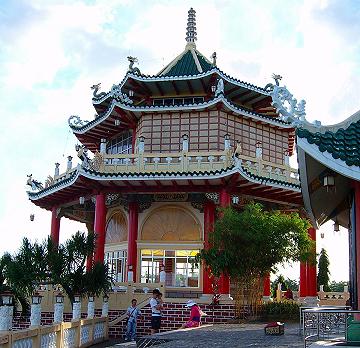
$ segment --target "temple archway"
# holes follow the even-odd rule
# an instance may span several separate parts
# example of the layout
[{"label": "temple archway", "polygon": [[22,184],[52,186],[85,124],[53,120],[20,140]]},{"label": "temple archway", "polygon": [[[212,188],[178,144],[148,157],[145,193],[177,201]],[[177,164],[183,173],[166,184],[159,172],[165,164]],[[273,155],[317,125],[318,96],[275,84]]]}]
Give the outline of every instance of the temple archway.
[{"label": "temple archway", "polygon": [[127,219],[125,215],[122,211],[118,210],[111,214],[107,222],[106,227],[106,239],[105,243],[108,244],[117,244],[122,242],[127,241],[128,228]]}]

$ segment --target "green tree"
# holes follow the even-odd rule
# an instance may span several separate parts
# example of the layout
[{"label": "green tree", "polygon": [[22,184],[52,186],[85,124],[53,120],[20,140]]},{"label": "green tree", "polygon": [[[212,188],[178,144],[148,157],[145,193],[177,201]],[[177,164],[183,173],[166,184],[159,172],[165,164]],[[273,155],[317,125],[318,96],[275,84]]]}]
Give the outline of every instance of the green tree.
[{"label": "green tree", "polygon": [[321,250],[319,259],[318,264],[318,273],[317,278],[318,289],[319,291],[320,285],[323,285],[326,292],[330,291],[329,283],[330,281],[330,275],[329,266],[330,262],[326,251],[323,247]]},{"label": "green tree", "polygon": [[334,292],[343,292],[344,290],[344,286],[349,286],[349,282],[347,281],[341,281],[335,282],[337,281],[332,281],[329,286],[329,291]]},{"label": "green tree", "polygon": [[196,260],[203,260],[216,278],[222,273],[229,275],[235,284],[236,290],[235,294],[237,314],[239,317],[243,304],[250,304],[256,310],[262,284],[262,278],[268,273],[275,270],[277,265],[290,261],[307,260],[312,253],[314,247],[308,235],[309,222],[295,213],[285,214],[278,211],[265,211],[261,204],[251,203],[244,207],[243,211],[239,212],[231,208],[227,208],[221,211],[222,217],[216,221],[213,232],[209,237],[211,247],[206,250],[201,250]]},{"label": "green tree", "polygon": [[288,278],[284,279],[286,278],[282,275],[279,275],[271,284],[272,297],[276,298],[276,293],[278,286],[279,282],[282,286],[281,287],[282,291],[287,291],[285,290],[290,289],[293,291],[298,291],[299,286],[298,281]]},{"label": "green tree", "polygon": [[84,298],[87,295],[98,295],[108,292],[111,286],[111,279],[108,270],[107,265],[99,262],[95,263],[90,270],[86,271],[86,259],[93,254],[95,246],[95,239],[93,234],[87,234],[78,232],[63,244],[59,246],[57,250],[50,245],[49,246],[48,262],[50,274],[53,283],[61,285],[73,304],[76,293]]}]

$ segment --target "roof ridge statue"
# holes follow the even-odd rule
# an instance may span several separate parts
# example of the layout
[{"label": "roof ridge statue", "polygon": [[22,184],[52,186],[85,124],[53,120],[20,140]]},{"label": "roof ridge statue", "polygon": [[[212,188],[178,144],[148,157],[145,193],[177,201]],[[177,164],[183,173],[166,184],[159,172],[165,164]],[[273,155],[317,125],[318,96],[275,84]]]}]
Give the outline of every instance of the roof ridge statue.
[{"label": "roof ridge statue", "polygon": [[102,83],[97,83],[99,84],[94,84],[94,85],[90,87],[93,91],[93,97],[97,99],[99,99],[106,95],[108,93],[102,92],[99,94],[96,93],[100,90],[101,84]]},{"label": "roof ridge statue", "polygon": [[139,74],[140,75],[141,73],[139,69],[140,68],[134,67],[133,67],[135,63],[139,62],[137,57],[128,56],[127,58],[129,62],[130,62],[128,71],[135,74]]},{"label": "roof ridge statue", "polygon": [[27,180],[27,185],[29,185],[33,191],[39,190],[39,191],[43,189],[44,188],[42,183],[32,178],[32,174],[26,176],[29,178]]}]

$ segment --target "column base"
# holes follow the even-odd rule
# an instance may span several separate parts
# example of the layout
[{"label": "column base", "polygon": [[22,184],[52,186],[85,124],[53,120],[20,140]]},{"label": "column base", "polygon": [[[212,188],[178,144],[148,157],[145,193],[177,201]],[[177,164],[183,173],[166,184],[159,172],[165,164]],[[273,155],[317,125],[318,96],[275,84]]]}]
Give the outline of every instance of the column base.
[{"label": "column base", "polygon": [[302,303],[307,306],[309,306],[318,307],[319,305],[319,300],[317,296],[308,296],[306,297],[305,297]]},{"label": "column base", "polygon": [[272,302],[272,297],[270,296],[262,296],[262,301],[265,303]]}]

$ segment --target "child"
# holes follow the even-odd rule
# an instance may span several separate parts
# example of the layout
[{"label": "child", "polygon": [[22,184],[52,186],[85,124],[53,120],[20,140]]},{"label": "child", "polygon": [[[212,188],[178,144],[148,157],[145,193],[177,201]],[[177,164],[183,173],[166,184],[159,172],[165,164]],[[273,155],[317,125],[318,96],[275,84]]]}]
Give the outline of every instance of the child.
[{"label": "child", "polygon": [[141,315],[141,311],[136,307],[137,305],[137,301],[138,300],[134,299],[131,301],[131,305],[127,310],[127,314],[128,318],[127,325],[126,336],[125,340],[130,340],[134,341],[136,337],[136,328],[137,318]]},{"label": "child", "polygon": [[186,307],[191,308],[190,317],[188,321],[181,326],[181,329],[187,328],[196,327],[200,326],[200,323],[202,312],[199,306],[193,300],[189,300],[186,304]]}]

